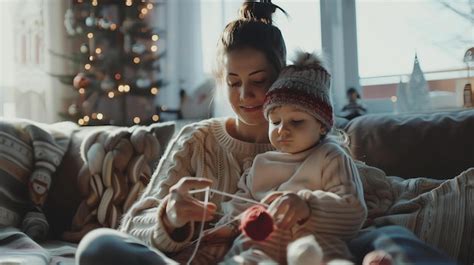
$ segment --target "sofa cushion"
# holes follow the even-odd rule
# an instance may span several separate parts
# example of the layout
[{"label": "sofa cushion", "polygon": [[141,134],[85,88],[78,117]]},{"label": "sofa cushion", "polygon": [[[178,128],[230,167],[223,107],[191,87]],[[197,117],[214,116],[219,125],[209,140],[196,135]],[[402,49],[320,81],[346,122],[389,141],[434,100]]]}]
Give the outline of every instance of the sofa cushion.
[{"label": "sofa cushion", "polygon": [[365,162],[369,165],[382,169],[389,175],[399,176],[404,178],[421,177],[429,177],[439,179],[445,179],[452,178],[468,168],[474,166],[474,109],[460,111],[432,113],[391,115],[383,114],[374,114],[362,116],[350,121],[345,129],[350,138],[350,148],[355,159]]},{"label": "sofa cushion", "polygon": [[66,122],[53,125],[37,123],[22,119],[0,119],[0,227],[6,226],[19,228],[29,236],[36,240],[41,240],[47,237],[49,230],[49,225],[44,214],[44,204],[49,193],[53,181],[52,176],[60,164],[68,146],[71,133],[78,127],[74,124]]},{"label": "sofa cushion", "polygon": [[[173,135],[175,126],[174,123],[167,123],[159,123],[148,126],[136,126],[131,128],[111,126],[81,127],[72,134],[70,144],[61,164],[53,177],[54,179],[45,208],[46,215],[51,225],[52,237],[59,239],[64,232],[72,230],[72,224],[73,218],[78,211],[80,211],[79,206],[84,200],[84,191],[81,187],[78,181],[80,178],[79,174],[86,174],[88,178],[90,172],[81,171],[87,159],[83,153],[81,157],[81,148],[90,148],[94,141],[94,135],[99,135],[107,136],[107,141],[103,141],[104,145],[117,147],[120,146],[121,132],[128,132],[128,139],[133,131],[145,131],[152,134],[158,142],[161,148],[159,156],[151,154],[146,154],[149,158],[151,168],[156,166],[163,151]],[[122,171],[127,168],[127,165],[114,164]],[[90,143],[84,141],[93,139]],[[121,159],[122,162],[128,159]]]}]

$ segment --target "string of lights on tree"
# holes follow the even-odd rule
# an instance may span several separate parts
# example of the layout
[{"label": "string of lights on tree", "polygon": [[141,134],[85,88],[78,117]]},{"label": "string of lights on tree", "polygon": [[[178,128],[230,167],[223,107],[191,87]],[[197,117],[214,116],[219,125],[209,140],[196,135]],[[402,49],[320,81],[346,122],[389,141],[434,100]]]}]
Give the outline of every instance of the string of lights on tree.
[{"label": "string of lights on tree", "polygon": [[157,8],[163,7],[165,0],[158,1],[142,0],[73,0],[65,15],[65,27],[70,36],[79,40],[74,42],[78,51],[74,56],[68,56],[78,65],[77,73],[71,76],[69,80],[79,95],[68,108],[67,116],[81,125],[96,125],[107,124],[120,125],[147,124],[160,121],[159,112],[166,108],[162,106],[155,107],[155,98],[165,84],[160,74],[160,61],[165,54],[160,44],[164,31],[151,25],[157,25]]}]

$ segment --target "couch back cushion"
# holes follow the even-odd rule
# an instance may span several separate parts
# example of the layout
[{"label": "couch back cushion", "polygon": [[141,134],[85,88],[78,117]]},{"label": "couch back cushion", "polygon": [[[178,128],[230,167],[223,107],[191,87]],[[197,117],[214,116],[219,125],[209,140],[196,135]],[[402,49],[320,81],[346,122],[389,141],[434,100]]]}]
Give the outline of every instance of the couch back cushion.
[{"label": "couch back cushion", "polygon": [[[84,140],[90,139],[92,135],[97,134],[97,131],[102,131],[104,135],[110,135],[120,131],[127,130],[127,128],[112,126],[92,126],[90,127],[81,127],[71,135],[70,144],[61,164],[53,177],[53,181],[45,208],[53,238],[60,238],[63,232],[71,229],[71,225],[73,218],[77,211],[79,206],[84,199],[79,186],[78,179],[79,173],[85,162],[83,157],[81,157],[81,144],[84,149]],[[141,126],[155,136],[161,147],[161,155],[174,133],[175,123],[167,123],[159,123],[148,126]],[[157,165],[160,157],[158,157],[152,161],[152,167]],[[128,128],[130,131],[140,129],[140,126],[136,128]]]},{"label": "couch back cushion", "polygon": [[60,164],[69,144],[71,133],[78,128],[76,124],[66,122],[53,125],[38,123],[24,119],[5,119],[0,116],[0,227],[18,227],[29,236],[37,240],[44,239],[48,234],[48,225],[43,213],[45,200],[48,196],[54,173]]},{"label": "couch back cushion", "polygon": [[373,114],[359,117],[349,122],[345,129],[350,138],[350,148],[353,154],[354,158],[365,162],[369,165],[377,167],[385,171],[389,175],[399,176],[404,178],[421,177],[427,177],[439,179],[447,179],[455,176],[470,167],[474,167],[474,109],[458,111],[433,113],[388,115],[384,114]]}]

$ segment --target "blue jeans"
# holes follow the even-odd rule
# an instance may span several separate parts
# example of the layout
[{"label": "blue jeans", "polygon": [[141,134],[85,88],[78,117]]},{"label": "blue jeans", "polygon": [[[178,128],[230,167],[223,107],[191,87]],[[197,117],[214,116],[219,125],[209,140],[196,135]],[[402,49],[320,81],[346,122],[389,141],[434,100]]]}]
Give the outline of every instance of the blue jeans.
[{"label": "blue jeans", "polygon": [[141,242],[129,235],[112,229],[104,228],[94,230],[89,233],[81,240],[76,253],[76,264],[81,265],[115,265],[119,264],[136,265],[140,265],[179,264],[164,255],[164,254],[145,245]]},{"label": "blue jeans", "polygon": [[349,247],[353,255],[355,256],[357,264],[361,264],[363,259],[366,254],[374,250],[383,250],[392,255],[395,264],[432,265],[452,265],[457,264],[455,261],[440,251],[428,245],[417,237],[409,230],[402,226],[390,225],[391,226],[378,227],[372,230],[362,230],[357,237],[350,241]]}]

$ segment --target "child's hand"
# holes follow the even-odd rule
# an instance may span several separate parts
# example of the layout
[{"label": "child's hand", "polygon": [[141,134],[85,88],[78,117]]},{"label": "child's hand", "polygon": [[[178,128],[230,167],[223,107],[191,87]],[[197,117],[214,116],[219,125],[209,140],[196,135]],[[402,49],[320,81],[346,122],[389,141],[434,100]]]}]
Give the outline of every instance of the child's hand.
[{"label": "child's hand", "polygon": [[290,192],[276,191],[272,191],[274,192],[269,192],[260,202],[269,206],[273,201],[284,195]]},{"label": "child's hand", "polygon": [[297,223],[301,223],[306,221],[310,216],[311,211],[309,205],[302,199],[297,195],[293,193],[287,193],[283,194],[273,193],[273,199],[272,196],[267,196],[266,201],[268,202],[272,201],[268,209],[269,213],[274,219],[276,226],[281,229],[288,229],[292,227]]}]

